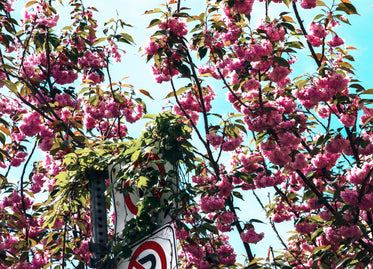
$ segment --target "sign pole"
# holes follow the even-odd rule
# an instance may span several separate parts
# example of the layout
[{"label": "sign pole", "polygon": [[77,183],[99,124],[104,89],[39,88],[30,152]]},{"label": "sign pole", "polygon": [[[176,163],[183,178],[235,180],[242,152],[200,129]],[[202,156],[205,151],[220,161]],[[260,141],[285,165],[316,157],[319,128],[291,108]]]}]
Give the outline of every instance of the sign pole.
[{"label": "sign pole", "polygon": [[109,252],[108,241],[107,214],[106,209],[105,184],[105,181],[108,177],[108,171],[92,170],[94,169],[87,171],[87,177],[89,181],[90,196],[91,218],[91,232],[92,236],[91,241],[89,245],[89,250],[92,254],[91,261],[91,268],[109,268],[109,263],[103,261],[105,257]]}]

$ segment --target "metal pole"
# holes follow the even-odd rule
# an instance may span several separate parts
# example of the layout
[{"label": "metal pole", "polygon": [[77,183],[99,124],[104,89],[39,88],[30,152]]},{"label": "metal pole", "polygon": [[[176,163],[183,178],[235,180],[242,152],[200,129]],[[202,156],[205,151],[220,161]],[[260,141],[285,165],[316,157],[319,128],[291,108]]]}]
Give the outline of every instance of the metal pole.
[{"label": "metal pole", "polygon": [[104,171],[94,170],[87,170],[87,177],[89,181],[90,196],[91,218],[91,233],[92,237],[89,246],[89,250],[92,254],[91,261],[91,268],[109,268],[109,262],[104,261],[105,256],[109,253],[108,238],[107,217],[106,207],[105,186],[105,181],[108,177],[108,172]]}]

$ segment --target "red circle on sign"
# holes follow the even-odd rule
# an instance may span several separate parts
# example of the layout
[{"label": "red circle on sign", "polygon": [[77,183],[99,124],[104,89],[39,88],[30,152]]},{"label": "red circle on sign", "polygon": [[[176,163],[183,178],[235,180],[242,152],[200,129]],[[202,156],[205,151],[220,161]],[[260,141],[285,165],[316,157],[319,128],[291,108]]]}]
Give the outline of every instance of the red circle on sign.
[{"label": "red circle on sign", "polygon": [[[133,215],[137,215],[138,211],[138,207],[135,205],[131,199],[130,195],[128,194],[129,195],[124,195],[125,204],[126,204],[129,210]],[[159,160],[159,157],[149,153],[145,155],[145,157],[149,157],[150,160]],[[158,163],[156,163],[156,165],[158,168],[161,174],[165,173],[165,167]],[[123,186],[124,186],[124,188],[129,186],[129,181],[126,181]],[[139,166],[138,162],[134,162],[135,166]]]},{"label": "red circle on sign", "polygon": [[137,260],[137,259],[142,252],[146,250],[151,250],[155,251],[158,255],[160,259],[161,265],[161,269],[167,269],[167,262],[166,255],[164,251],[161,246],[157,242],[153,241],[147,241],[139,246],[134,253],[131,258],[131,260],[128,267],[130,269],[144,269],[144,268]]},{"label": "red circle on sign", "polygon": [[[129,195],[124,195],[124,197],[125,203],[132,214],[137,215],[138,211],[138,207],[135,205],[131,199],[130,195],[128,194]],[[124,184],[124,188],[128,186],[129,186],[129,181],[126,181]]]}]

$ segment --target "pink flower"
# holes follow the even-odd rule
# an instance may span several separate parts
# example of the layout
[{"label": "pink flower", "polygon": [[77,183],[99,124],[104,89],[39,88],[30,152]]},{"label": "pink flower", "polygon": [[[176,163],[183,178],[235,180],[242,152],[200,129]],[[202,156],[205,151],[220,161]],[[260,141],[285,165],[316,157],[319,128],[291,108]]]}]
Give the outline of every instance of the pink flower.
[{"label": "pink flower", "polygon": [[95,72],[92,72],[87,75],[83,75],[82,80],[83,82],[88,83],[91,85],[95,85],[104,82],[104,76],[99,74]]},{"label": "pink flower", "polygon": [[327,168],[333,166],[338,159],[340,155],[338,154],[324,153],[326,154],[319,154],[315,156],[312,160],[312,163],[315,167],[317,169]]},{"label": "pink flower", "polygon": [[294,162],[289,163],[290,167],[295,170],[300,170],[304,168],[308,165],[308,163],[306,159],[304,154],[302,153],[298,153],[295,157],[295,158]]},{"label": "pink flower", "polygon": [[219,219],[222,224],[232,224],[232,222],[233,222],[235,218],[235,214],[232,212],[225,212],[219,216]]},{"label": "pink flower", "polygon": [[349,127],[353,127],[355,124],[356,119],[356,115],[353,113],[350,114],[348,113],[344,114],[343,113],[339,119],[344,125],[344,126]]},{"label": "pink flower", "polygon": [[362,231],[360,229],[357,225],[353,225],[351,226],[343,226],[339,227],[338,232],[338,234],[345,238],[358,238],[362,235]]},{"label": "pink flower", "polygon": [[370,123],[373,121],[373,109],[369,108],[368,108],[364,106],[363,109],[364,114],[360,117],[360,120],[359,120],[361,124],[365,124]]},{"label": "pink flower", "polygon": [[223,208],[224,206],[224,199],[220,197],[206,196],[205,196],[201,198],[200,203],[201,210],[205,212],[205,213],[209,213]]},{"label": "pink flower", "polygon": [[10,166],[18,167],[19,166],[25,161],[25,158],[28,154],[25,152],[19,151],[19,153],[18,151],[12,159],[11,158]]},{"label": "pink flower", "polygon": [[220,264],[224,265],[229,264],[235,264],[236,260],[236,254],[234,253],[234,249],[227,243],[225,243],[219,248],[217,252],[220,257]]},{"label": "pink flower", "polygon": [[234,10],[241,14],[247,15],[251,13],[254,0],[237,0],[239,1],[235,1],[235,5],[233,6]]},{"label": "pink flower", "polygon": [[[270,23],[268,24],[263,24],[259,26],[259,29],[266,31],[267,34],[270,40],[276,42],[280,41],[284,41],[285,31],[285,30],[282,26],[278,28],[275,23]],[[281,2],[283,1],[281,0],[280,0]]]},{"label": "pink flower", "polygon": [[366,164],[361,168],[357,168],[359,167],[352,168],[350,172],[347,177],[347,180],[351,183],[355,185],[363,183],[366,178],[367,180],[368,173],[372,166],[371,164]]},{"label": "pink flower", "polygon": [[220,145],[221,145],[223,141],[223,137],[218,135],[214,133],[210,133],[206,135],[206,137],[209,142],[212,146],[216,148],[220,147]]},{"label": "pink flower", "polygon": [[332,47],[336,47],[344,44],[344,40],[337,35],[336,35],[327,43]]},{"label": "pink flower", "polygon": [[328,221],[331,217],[332,215],[330,211],[328,210],[326,211],[322,211],[317,215],[321,216],[319,217],[326,221]]},{"label": "pink flower", "polygon": [[313,246],[311,246],[307,243],[302,243],[301,246],[302,252],[309,252],[313,253],[311,252],[316,248]]},{"label": "pink flower", "polygon": [[328,32],[321,23],[310,22],[312,23],[309,26],[309,30],[311,34],[312,35],[317,37],[321,39],[327,36]]},{"label": "pink flower", "polygon": [[169,29],[172,33],[178,36],[185,36],[187,33],[188,32],[186,24],[181,20],[179,18],[171,17],[167,21],[161,22],[163,23],[159,24],[159,28],[163,30]]},{"label": "pink flower", "polygon": [[286,78],[287,75],[290,74],[291,71],[287,67],[283,66],[278,66],[274,68],[272,72],[268,74],[269,78],[272,82],[279,82]]},{"label": "pink flower", "polygon": [[242,241],[246,243],[250,243],[255,244],[262,240],[264,236],[264,233],[259,233],[261,234],[256,233],[253,228],[250,228],[248,231],[241,233],[241,237]]},{"label": "pink flower", "polygon": [[48,151],[52,148],[54,144],[53,142],[53,138],[51,137],[47,137],[42,139],[39,141],[39,148],[43,151],[47,152]]},{"label": "pink flower", "polygon": [[307,35],[307,40],[312,46],[317,47],[321,46],[323,44],[323,40],[320,38],[316,36],[312,35],[308,34],[310,35]]},{"label": "pink flower", "polygon": [[297,231],[299,233],[307,234],[308,233],[312,233],[313,231],[317,226],[317,224],[310,224],[307,222],[302,222],[295,225],[296,232]]},{"label": "pink flower", "polygon": [[34,136],[41,130],[41,126],[42,122],[40,118],[40,114],[38,112],[34,111],[24,115],[22,124],[19,127],[20,131],[25,135],[30,137]]},{"label": "pink flower", "polygon": [[[324,227],[323,230],[325,234],[325,236],[328,241],[333,244],[339,244],[339,243],[341,240],[342,239],[341,236],[336,233],[335,229],[334,229],[331,227]],[[326,243],[325,245],[327,245]]]},{"label": "pink flower", "polygon": [[276,165],[284,165],[290,162],[291,160],[291,158],[286,150],[278,148],[275,149],[265,154],[272,163]]},{"label": "pink flower", "polygon": [[326,151],[330,153],[340,153],[348,146],[348,142],[345,138],[341,137],[337,138],[335,138],[329,141],[327,145],[326,146]]},{"label": "pink flower", "polygon": [[227,198],[230,194],[233,188],[234,188],[232,184],[224,177],[222,181],[218,184],[219,192],[219,196],[225,198]]},{"label": "pink flower", "polygon": [[353,205],[357,205],[358,203],[358,199],[359,193],[357,191],[348,189],[346,189],[340,193],[341,198],[348,204]]},{"label": "pink flower", "polygon": [[368,193],[363,195],[360,202],[359,207],[364,210],[368,210],[372,208],[373,208],[373,193]]},{"label": "pink flower", "polygon": [[307,200],[307,203],[311,210],[312,209],[317,209],[322,208],[322,205],[321,204],[317,204],[317,203],[319,199],[317,198],[309,198],[311,199]]},{"label": "pink flower", "polygon": [[316,4],[317,0],[301,0],[301,7],[305,9],[311,9],[316,7]]},{"label": "pink flower", "polygon": [[246,81],[245,82],[243,85],[244,89],[248,91],[254,90],[258,90],[261,86],[260,82],[255,79],[250,79]]},{"label": "pink flower", "polygon": [[40,17],[35,21],[40,25],[47,26],[45,27],[51,28],[57,25],[58,19],[59,19],[59,15],[57,14],[51,17]]},{"label": "pink flower", "polygon": [[227,140],[223,142],[222,146],[222,150],[225,151],[232,151],[239,147],[243,141],[243,135],[244,134],[240,133],[241,134],[236,137],[231,137],[229,136],[225,139]]},{"label": "pink flower", "polygon": [[147,42],[144,46],[145,53],[148,55],[153,55],[157,54],[160,47],[160,44],[157,42],[150,40],[149,38]]}]

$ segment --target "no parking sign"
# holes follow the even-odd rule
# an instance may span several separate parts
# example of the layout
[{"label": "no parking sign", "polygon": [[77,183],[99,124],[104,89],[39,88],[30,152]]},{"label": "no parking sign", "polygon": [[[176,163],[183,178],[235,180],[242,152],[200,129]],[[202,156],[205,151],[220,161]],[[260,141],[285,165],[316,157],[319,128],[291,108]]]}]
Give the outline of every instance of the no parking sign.
[{"label": "no parking sign", "polygon": [[153,234],[149,237],[132,247],[132,252],[131,257],[125,260],[121,260],[117,268],[120,269],[173,269],[178,268],[177,260],[176,241],[174,228],[170,225],[166,225],[158,230]]}]

